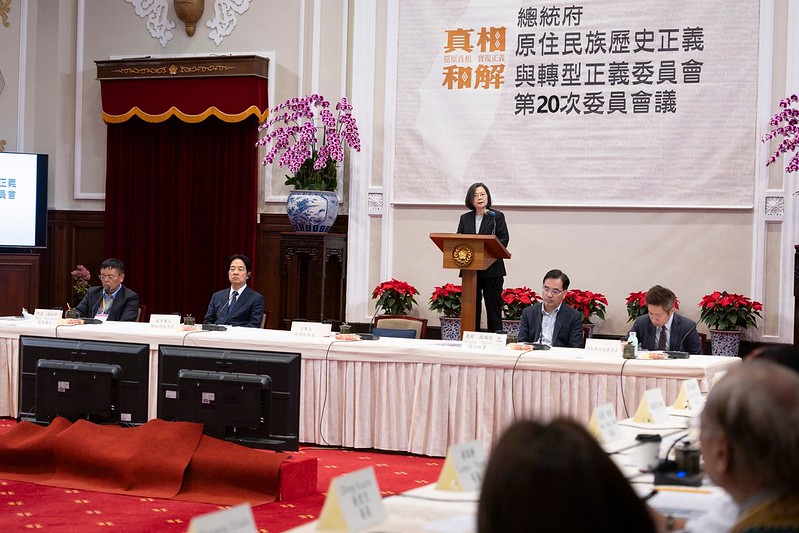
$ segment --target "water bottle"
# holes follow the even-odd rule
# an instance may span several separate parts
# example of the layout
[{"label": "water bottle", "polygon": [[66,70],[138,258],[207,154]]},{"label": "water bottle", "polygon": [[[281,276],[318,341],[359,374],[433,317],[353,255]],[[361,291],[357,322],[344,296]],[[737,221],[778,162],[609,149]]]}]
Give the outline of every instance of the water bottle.
[{"label": "water bottle", "polygon": [[629,334],[628,341],[627,341],[629,345],[633,346],[633,350],[636,358],[638,356],[638,352],[639,350],[638,345],[638,341],[636,332],[632,331]]}]

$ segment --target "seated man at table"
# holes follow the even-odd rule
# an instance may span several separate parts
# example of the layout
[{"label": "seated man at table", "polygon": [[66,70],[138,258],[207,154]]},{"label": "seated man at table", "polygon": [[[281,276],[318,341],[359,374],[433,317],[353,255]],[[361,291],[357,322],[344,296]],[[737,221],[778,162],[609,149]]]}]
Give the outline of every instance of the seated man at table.
[{"label": "seated man at table", "polygon": [[698,354],[702,352],[700,339],[697,331],[695,322],[675,312],[675,306],[676,296],[672,291],[659,285],[655,285],[648,290],[645,298],[648,314],[637,318],[630,331],[635,332],[641,349],[648,350],[663,350],[682,351],[691,354]]},{"label": "seated man at table", "polygon": [[796,372],[770,361],[753,360],[727,373],[710,391],[701,416],[700,444],[704,461],[704,470],[708,477],[728,492],[741,508],[733,532],[776,531],[799,531],[799,419],[799,376]]},{"label": "seated man at table", "polygon": [[582,348],[583,342],[582,317],[581,313],[562,302],[570,283],[568,276],[560,270],[554,269],[546,273],[543,280],[543,302],[527,307],[522,314],[518,336],[518,342],[538,342],[555,347],[565,347]]},{"label": "seated man at table", "polygon": [[228,275],[231,286],[213,294],[204,319],[205,324],[217,324],[258,328],[264,313],[264,300],[263,295],[245,285],[251,274],[251,264],[249,259],[241,254],[235,254],[228,259]]},{"label": "seated man at table", "polygon": [[138,294],[122,285],[125,276],[123,263],[119,259],[110,258],[103,261],[98,278],[102,281],[100,286],[90,288],[84,297],[75,309],[81,318],[104,318],[109,321],[137,321],[139,306],[139,298]]}]

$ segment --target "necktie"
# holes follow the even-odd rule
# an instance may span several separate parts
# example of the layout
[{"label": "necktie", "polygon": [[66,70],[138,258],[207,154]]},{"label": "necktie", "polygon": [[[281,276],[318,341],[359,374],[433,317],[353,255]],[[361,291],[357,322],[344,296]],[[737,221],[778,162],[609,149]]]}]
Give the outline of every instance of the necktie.
[{"label": "necktie", "polygon": [[660,335],[657,348],[658,350],[662,350],[666,349],[666,345],[667,329],[664,325],[661,329]]},{"label": "necktie", "polygon": [[228,309],[228,316],[236,304],[238,294],[235,290],[232,294],[230,303]]}]

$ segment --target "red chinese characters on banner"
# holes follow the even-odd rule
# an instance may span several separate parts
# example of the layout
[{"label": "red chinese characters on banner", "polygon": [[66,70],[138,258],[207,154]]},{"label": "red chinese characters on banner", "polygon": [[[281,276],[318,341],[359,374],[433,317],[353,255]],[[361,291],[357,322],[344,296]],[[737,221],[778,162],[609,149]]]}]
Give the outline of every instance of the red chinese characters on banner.
[{"label": "red chinese characters on banner", "polygon": [[500,89],[504,82],[506,39],[506,27],[482,27],[478,30],[459,28],[445,31],[446,41],[444,48],[444,62],[442,86],[449,90],[476,89]]}]

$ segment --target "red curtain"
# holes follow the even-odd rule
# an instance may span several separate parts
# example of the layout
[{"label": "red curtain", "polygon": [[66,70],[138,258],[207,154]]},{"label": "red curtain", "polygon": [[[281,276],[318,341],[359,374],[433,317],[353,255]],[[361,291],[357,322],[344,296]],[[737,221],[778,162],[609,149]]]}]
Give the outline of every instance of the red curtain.
[{"label": "red curtain", "polygon": [[258,185],[257,180],[258,158],[256,147],[258,120],[254,116],[240,122],[227,124],[212,116],[200,123],[185,123],[174,117],[154,125],[135,117],[126,122],[107,125],[106,217],[105,256],[121,258],[126,267],[125,285],[139,293],[141,303],[147,307],[147,313],[191,313],[201,322],[212,293],[228,285],[226,259],[234,253],[243,253],[254,261]]}]

